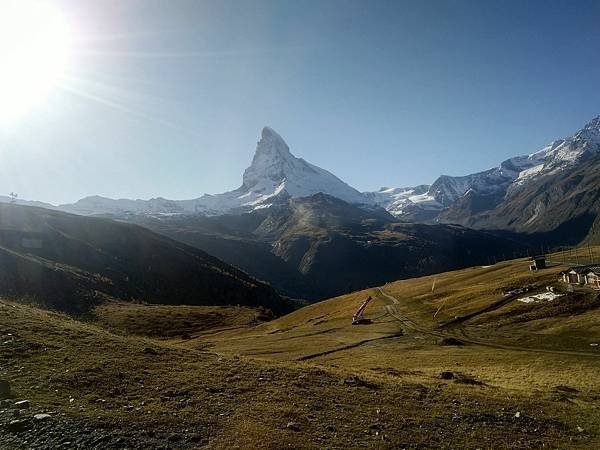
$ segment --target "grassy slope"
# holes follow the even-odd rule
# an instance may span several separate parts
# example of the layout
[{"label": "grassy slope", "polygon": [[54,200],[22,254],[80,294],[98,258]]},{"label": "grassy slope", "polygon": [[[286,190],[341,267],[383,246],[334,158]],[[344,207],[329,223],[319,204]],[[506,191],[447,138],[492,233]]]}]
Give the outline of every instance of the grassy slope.
[{"label": "grassy slope", "polygon": [[188,339],[195,335],[201,334],[208,331],[225,330],[246,327],[273,317],[266,311],[261,309],[244,307],[179,306],[165,305],[150,305],[120,302],[107,302],[95,308],[93,314],[94,321],[100,326],[116,333],[163,338],[177,338]]},{"label": "grassy slope", "polygon": [[[435,293],[430,292],[434,276],[388,284],[384,290],[399,300],[394,304],[374,289],[311,305],[274,321],[251,327],[208,331],[196,327],[213,326],[200,309],[184,310],[191,317],[193,340],[155,339],[122,335],[122,330],[135,324],[135,333],[144,333],[143,320],[150,320],[150,329],[182,325],[179,307],[133,305],[97,312],[101,323],[119,331],[116,335],[95,324],[77,322],[66,317],[30,307],[6,302],[0,303],[0,378],[10,379],[17,397],[32,400],[32,413],[45,410],[56,412],[49,428],[60,431],[85,448],[105,434],[122,442],[105,441],[103,447],[232,448],[352,448],[364,446],[374,448],[596,448],[600,446],[600,389],[596,379],[600,365],[598,351],[578,339],[561,348],[584,354],[532,351],[537,335],[561,336],[582,317],[589,328],[586,339],[600,339],[598,310],[593,305],[579,315],[569,311],[561,318],[549,313],[539,320],[514,322],[522,306],[514,301],[456,326],[438,329],[440,324],[488,306],[502,296],[498,292],[509,286],[536,283],[543,287],[556,278],[559,267],[533,274],[527,271],[525,260],[437,275]],[[530,351],[477,345],[439,346],[437,333],[466,335],[483,343],[530,347]],[[350,326],[350,317],[368,292],[376,298],[366,311],[373,325]],[[35,428],[35,435],[0,433],[0,447],[16,447],[24,438],[46,440],[49,432]],[[452,371],[460,380],[477,380],[483,384],[467,384],[439,379],[442,371]],[[229,309],[220,312],[241,327],[251,315],[233,318]],[[83,435],[76,434],[84,425],[97,431]],[[299,432],[285,428],[289,421],[298,422]],[[157,348],[158,355],[144,354],[144,347]],[[389,313],[392,305],[394,315],[413,322],[401,322]],[[511,319],[498,327],[498,316]],[[434,320],[432,316],[443,302],[442,309]],[[9,419],[0,413],[0,425]],[[549,339],[547,351],[556,343]]]}]

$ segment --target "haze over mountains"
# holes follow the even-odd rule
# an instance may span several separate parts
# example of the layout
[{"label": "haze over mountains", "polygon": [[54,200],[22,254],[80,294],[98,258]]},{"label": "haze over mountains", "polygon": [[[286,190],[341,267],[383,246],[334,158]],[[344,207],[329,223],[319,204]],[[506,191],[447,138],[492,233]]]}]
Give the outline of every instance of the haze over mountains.
[{"label": "haze over mountains", "polygon": [[[383,188],[379,191],[361,193],[329,172],[294,156],[282,137],[269,127],[264,128],[251,164],[244,173],[242,185],[233,191],[186,200],[172,200],[157,198],[148,200],[110,199],[97,196],[87,197],[75,203],[57,206],[59,210],[86,215],[110,214],[118,216],[136,214],[148,215],[199,214],[209,216],[250,212],[282,204],[291,198],[300,198],[323,193],[367,209],[383,208],[403,222],[420,222],[457,223],[476,228],[506,229],[531,232],[551,230],[563,223],[555,217],[559,210],[565,212],[565,204],[577,203],[576,211],[566,207],[565,221],[587,214],[593,222],[598,211],[597,199],[589,194],[583,200],[579,194],[577,180],[586,179],[585,191],[589,193],[598,184],[592,175],[598,168],[597,156],[600,152],[600,115],[571,136],[553,141],[547,146],[532,154],[510,158],[494,168],[465,176],[441,176],[432,184],[401,188]],[[551,194],[543,186],[563,186]],[[38,206],[53,206],[37,203]],[[569,177],[569,183],[562,182]]]},{"label": "haze over mountains", "polygon": [[541,246],[573,244],[597,239],[600,199],[600,116],[572,136],[557,140],[534,154],[510,158],[492,169],[461,177],[441,176],[431,185],[402,188],[384,188],[376,192],[361,193],[331,173],[294,156],[282,137],[269,127],[264,128],[251,164],[244,173],[242,185],[234,191],[187,200],[152,199],[148,200],[110,199],[96,196],[84,198],[73,204],[57,206],[28,202],[34,205],[82,215],[98,216],[136,223],[212,255],[272,285],[286,296],[316,300],[397,279],[429,274],[489,262],[497,258],[537,251]]},{"label": "haze over mountains", "polygon": [[317,300],[397,279],[434,273],[448,269],[488,263],[494,258],[524,250],[527,246],[511,236],[501,236],[453,225],[412,224],[400,222],[383,210],[368,210],[322,193],[289,200],[279,205],[238,215],[202,216],[173,215],[168,217],[136,215],[128,219],[164,235],[201,249],[261,279],[267,280],[280,292],[289,296]]},{"label": "haze over mountains", "polygon": [[114,300],[168,304],[207,305],[237,305],[260,306],[281,313],[292,309],[269,286],[226,264],[200,250],[172,240],[135,225],[99,218],[79,216],[40,208],[17,205],[0,204],[0,296],[23,299],[55,309],[81,314],[88,313],[95,305]]}]

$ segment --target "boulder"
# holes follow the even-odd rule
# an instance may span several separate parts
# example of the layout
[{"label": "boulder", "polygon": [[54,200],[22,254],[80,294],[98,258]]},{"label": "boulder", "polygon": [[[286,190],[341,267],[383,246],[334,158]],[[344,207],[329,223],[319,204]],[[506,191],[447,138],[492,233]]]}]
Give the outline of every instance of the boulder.
[{"label": "boulder", "polygon": [[10,383],[6,380],[4,380],[0,379],[0,399],[4,399],[9,397],[10,395]]},{"label": "boulder", "polygon": [[443,337],[445,338],[441,338],[438,342],[438,345],[445,346],[461,346],[465,345],[464,342],[463,342],[456,338],[452,337]]},{"label": "boulder", "polygon": [[25,431],[29,428],[29,423],[25,420],[11,420],[6,426],[7,431],[15,433],[19,433]]}]

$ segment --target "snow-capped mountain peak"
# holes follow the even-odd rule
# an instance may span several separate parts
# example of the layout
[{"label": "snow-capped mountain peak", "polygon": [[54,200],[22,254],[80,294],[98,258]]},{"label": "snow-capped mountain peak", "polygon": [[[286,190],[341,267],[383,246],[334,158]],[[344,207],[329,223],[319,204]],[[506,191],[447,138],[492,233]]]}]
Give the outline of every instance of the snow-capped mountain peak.
[{"label": "snow-capped mountain peak", "polygon": [[583,129],[576,133],[573,137],[575,139],[584,140],[590,143],[595,144],[600,144],[600,116],[597,116],[585,125]]},{"label": "snow-capped mountain peak", "polygon": [[286,194],[292,197],[305,197],[321,192],[331,195],[352,203],[361,203],[366,202],[362,194],[329,172],[294,156],[281,136],[271,128],[266,127],[262,130],[261,139],[257,144],[256,151],[251,164],[244,172],[243,185],[237,190],[244,192],[244,198],[257,198],[260,203],[274,195]]},{"label": "snow-capped mountain peak", "polygon": [[288,175],[301,166],[297,158],[292,155],[287,144],[279,134],[269,127],[264,127],[261,134],[261,139],[257,144],[256,150],[251,164],[245,171],[243,177],[243,187],[250,189],[255,187],[265,180],[270,180],[270,182],[280,183],[284,181]]},{"label": "snow-capped mountain peak", "polygon": [[96,196],[85,198],[71,205],[61,205],[61,209],[71,212],[87,215],[108,213],[113,214],[122,214],[127,213],[164,215],[162,214],[200,213],[210,215],[249,211],[268,207],[289,198],[305,197],[320,193],[324,193],[351,203],[371,203],[371,199],[350,186],[331,173],[294,156],[283,138],[270,127],[264,127],[251,164],[244,172],[242,185],[238,189],[220,194],[208,195],[189,200],[169,200],[161,198],[146,200],[111,199]]}]

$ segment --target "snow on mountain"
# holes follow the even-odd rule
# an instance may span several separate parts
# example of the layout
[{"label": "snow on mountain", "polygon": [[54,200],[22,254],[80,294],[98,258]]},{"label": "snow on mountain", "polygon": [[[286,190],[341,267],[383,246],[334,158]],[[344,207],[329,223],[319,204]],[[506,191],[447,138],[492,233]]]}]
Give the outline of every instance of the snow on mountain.
[{"label": "snow on mountain", "polygon": [[234,191],[200,198],[196,205],[204,208],[203,212],[215,214],[237,209],[258,209],[268,207],[277,202],[290,197],[294,198],[310,196],[321,192],[341,199],[351,203],[365,203],[365,198],[362,194],[329,172],[294,156],[281,136],[269,127],[265,127],[262,131],[261,139],[258,143],[252,163],[244,172],[242,186]]},{"label": "snow on mountain", "polygon": [[131,213],[138,214],[142,213],[149,214],[164,214],[183,213],[184,209],[177,201],[169,200],[162,198],[155,198],[148,200],[112,199],[100,196],[88,196],[72,204],[67,204],[59,205],[57,208],[63,211],[83,215],[106,214],[122,214]]},{"label": "snow on mountain", "polygon": [[513,195],[529,182],[572,166],[587,154],[600,151],[600,116],[598,116],[569,138],[556,140],[536,153],[514,157],[504,161],[497,167],[484,171],[464,176],[452,176],[442,175],[430,186],[427,192],[420,197],[414,196],[406,189],[379,191],[385,194],[391,193],[381,204],[391,213],[397,217],[401,217],[409,212],[414,215],[414,208],[441,210],[451,205],[461,198],[467,195],[494,196],[498,198]]},{"label": "snow on mountain", "polygon": [[600,152],[600,115],[587,124],[579,131],[572,136],[565,139],[560,139],[553,142],[539,151],[528,156],[528,159],[531,163],[530,167],[520,173],[509,190],[509,195],[519,190],[519,187],[536,178],[558,172],[563,169],[574,165],[583,157],[587,154]]},{"label": "snow on mountain", "polygon": [[56,207],[48,203],[41,202],[37,201],[32,201],[15,198],[0,195],[0,203],[14,203],[18,205],[32,206],[36,207],[40,207],[48,209],[55,209]]},{"label": "snow on mountain", "polygon": [[[462,199],[478,199],[478,209],[483,210],[493,208],[499,201],[514,194],[531,181],[575,165],[588,154],[600,152],[600,116],[598,116],[569,138],[556,140],[536,153],[507,159],[498,166],[484,171],[464,176],[441,175],[433,184],[406,188],[383,188],[379,191],[361,193],[344,182],[331,173],[294,156],[281,136],[268,126],[264,128],[251,164],[244,172],[242,185],[233,191],[212,195],[206,194],[199,198],[188,200],[169,200],[160,197],[148,200],[111,199],[97,196],[87,197],[73,204],[61,205],[57,209],[84,215],[101,214],[148,214],[153,215],[194,214],[217,215],[227,213],[245,212],[266,208],[291,198],[307,197],[321,192],[354,204],[382,207],[394,216],[411,221],[430,220]],[[0,202],[8,200],[0,198]]]},{"label": "snow on mountain", "polygon": [[214,195],[206,194],[200,198],[188,200],[170,200],[159,198],[148,200],[133,200],[123,199],[115,200],[99,196],[87,197],[73,204],[59,206],[62,210],[85,215],[109,213],[114,214],[132,213],[137,214],[166,214],[199,213],[209,215],[248,211],[265,208],[289,198],[306,197],[321,192],[352,203],[369,203],[370,199],[329,172],[294,156],[281,136],[269,127],[264,127],[252,163],[244,172],[242,185],[236,190]]},{"label": "snow on mountain", "polygon": [[426,209],[439,210],[442,206],[432,197],[428,195],[429,185],[420,185],[415,187],[394,188],[382,187],[379,191],[364,193],[372,202],[386,209],[390,214],[399,216],[406,212],[412,205],[419,205],[420,208]]}]

